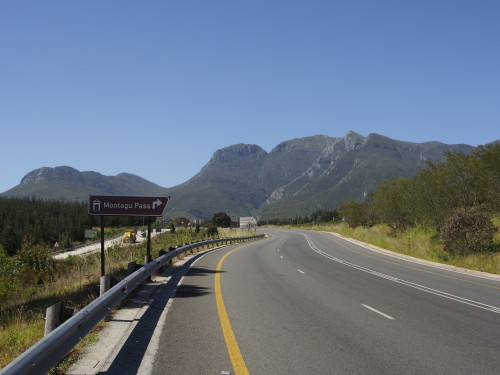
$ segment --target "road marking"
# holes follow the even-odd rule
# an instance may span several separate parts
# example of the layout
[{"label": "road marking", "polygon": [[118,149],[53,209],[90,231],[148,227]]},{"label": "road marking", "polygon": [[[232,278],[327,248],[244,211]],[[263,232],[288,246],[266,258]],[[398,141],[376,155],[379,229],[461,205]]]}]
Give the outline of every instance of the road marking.
[{"label": "road marking", "polygon": [[226,258],[235,251],[247,245],[242,245],[230,251],[222,257],[216,267],[215,280],[215,291],[217,307],[220,321],[226,345],[233,367],[235,375],[244,375],[249,373],[240,350],[230,323],[223,299],[221,289],[220,276],[222,265]]},{"label": "road marking", "polygon": [[420,290],[429,293],[465,304],[500,314],[500,308],[464,298],[445,292],[434,289],[415,283],[384,274],[358,265],[337,258],[332,255],[327,253],[316,247],[312,241],[307,235],[303,234],[305,237],[311,249],[320,255],[336,262],[382,278]]},{"label": "road marking", "polygon": [[281,259],[284,259],[283,256],[280,256]]},{"label": "road marking", "polygon": [[305,272],[299,269],[296,270],[302,274],[305,274]]},{"label": "road marking", "polygon": [[[435,272],[430,271],[415,267],[409,266],[399,263],[377,257],[358,251],[348,247],[341,242],[334,239],[329,236],[324,236],[328,239],[338,245],[352,252],[374,259],[384,262],[397,265],[406,268],[418,271],[452,279],[472,284],[480,285],[481,286],[500,290],[500,288],[482,283],[463,279],[462,278],[446,275]],[[361,245],[356,245],[359,246]],[[431,267],[433,266],[428,266]],[[454,271],[449,271],[452,272]]]},{"label": "road marking", "polygon": [[378,314],[379,314],[384,317],[391,320],[395,320],[394,318],[375,309],[367,305],[363,304],[362,305],[362,306]]}]

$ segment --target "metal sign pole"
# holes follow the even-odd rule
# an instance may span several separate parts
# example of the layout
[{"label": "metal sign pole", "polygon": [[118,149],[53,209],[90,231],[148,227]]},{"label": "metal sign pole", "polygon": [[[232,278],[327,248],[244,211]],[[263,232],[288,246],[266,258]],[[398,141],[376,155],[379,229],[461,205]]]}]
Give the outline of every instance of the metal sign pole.
[{"label": "metal sign pole", "polygon": [[101,226],[101,276],[105,276],[105,264],[104,245],[104,237],[105,239],[104,232],[104,216],[100,216]]},{"label": "metal sign pole", "polygon": [[152,218],[150,217],[148,217],[148,224],[147,243],[147,255],[149,262],[151,259],[151,238],[152,222]]}]

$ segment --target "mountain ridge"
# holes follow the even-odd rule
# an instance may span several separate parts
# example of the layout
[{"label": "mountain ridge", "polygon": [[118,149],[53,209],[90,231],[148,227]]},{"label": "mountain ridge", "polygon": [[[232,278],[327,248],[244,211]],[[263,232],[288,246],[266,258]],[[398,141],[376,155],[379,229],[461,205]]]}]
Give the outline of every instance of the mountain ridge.
[{"label": "mountain ridge", "polygon": [[310,212],[318,208],[334,208],[345,200],[361,200],[374,191],[380,182],[392,177],[411,177],[430,160],[442,161],[446,152],[457,152],[470,153],[476,148],[468,145],[449,145],[434,141],[415,143],[396,140],[372,132],[366,137],[350,130],[342,137],[331,137],[322,134],[283,141],[268,152],[256,144],[239,143],[216,150],[208,162],[192,177],[183,183],[169,188],[162,187],[139,176],[123,172],[115,176],[106,176],[94,171],[80,171],[68,166],[44,167],[31,171],[22,178],[20,184],[0,195],[4,196],[35,196],[50,199],[88,199],[88,194],[105,195],[171,195],[171,200],[165,214],[171,216],[187,216],[191,218],[210,218],[216,211],[225,211],[232,216],[289,217]]}]

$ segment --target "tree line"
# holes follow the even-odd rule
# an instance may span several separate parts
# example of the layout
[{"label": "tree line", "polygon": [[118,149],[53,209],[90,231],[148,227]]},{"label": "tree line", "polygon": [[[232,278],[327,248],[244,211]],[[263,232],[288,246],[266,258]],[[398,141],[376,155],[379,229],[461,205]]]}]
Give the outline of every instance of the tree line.
[{"label": "tree line", "polygon": [[[74,202],[47,200],[30,197],[25,198],[0,198],[0,246],[9,255],[14,255],[21,246],[24,238],[29,234],[37,244],[51,247],[57,242],[62,248],[71,246],[74,242],[83,242],[85,238],[85,230],[100,225],[100,217],[88,215],[87,202]],[[106,227],[142,225],[142,217],[119,216],[108,216],[106,220]]]}]

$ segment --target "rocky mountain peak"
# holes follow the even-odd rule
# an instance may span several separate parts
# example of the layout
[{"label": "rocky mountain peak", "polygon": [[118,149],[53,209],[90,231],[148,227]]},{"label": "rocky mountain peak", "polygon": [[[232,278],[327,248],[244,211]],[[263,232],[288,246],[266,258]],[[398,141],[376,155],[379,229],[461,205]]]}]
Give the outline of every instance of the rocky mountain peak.
[{"label": "rocky mountain peak", "polygon": [[357,149],[367,142],[367,138],[353,131],[350,131],[345,134],[343,138],[342,138],[345,144],[345,147],[346,151],[352,151]]},{"label": "rocky mountain peak", "polygon": [[264,157],[268,153],[259,146],[254,144],[246,144],[240,143],[217,150],[213,155],[209,163],[215,163],[213,162],[223,163],[234,158],[253,158]]},{"label": "rocky mountain peak", "polygon": [[84,183],[85,179],[81,172],[71,167],[66,166],[53,167],[55,168],[47,167],[43,167],[32,171],[23,177],[20,182],[20,185],[24,185],[28,184],[35,183],[51,178],[65,179],[70,180],[74,182],[80,183]]}]

